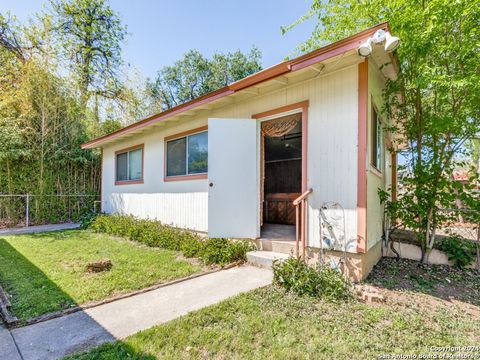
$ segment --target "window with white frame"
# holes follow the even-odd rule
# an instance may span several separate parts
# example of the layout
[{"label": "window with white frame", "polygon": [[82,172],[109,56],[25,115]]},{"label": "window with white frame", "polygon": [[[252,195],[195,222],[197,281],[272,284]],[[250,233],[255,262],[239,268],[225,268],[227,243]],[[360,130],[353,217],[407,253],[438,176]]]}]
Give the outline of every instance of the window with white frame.
[{"label": "window with white frame", "polygon": [[372,111],[372,130],[371,153],[371,163],[380,173],[383,169],[383,134],[381,118],[379,116],[375,108],[373,106]]},{"label": "window with white frame", "polygon": [[166,146],[166,177],[180,176],[184,176],[200,174],[206,174],[208,171],[208,131],[199,132],[167,141]]},{"label": "window with white frame", "polygon": [[138,147],[134,148],[123,151],[118,151],[116,154],[116,181],[121,182],[136,181],[143,180],[143,145]]}]

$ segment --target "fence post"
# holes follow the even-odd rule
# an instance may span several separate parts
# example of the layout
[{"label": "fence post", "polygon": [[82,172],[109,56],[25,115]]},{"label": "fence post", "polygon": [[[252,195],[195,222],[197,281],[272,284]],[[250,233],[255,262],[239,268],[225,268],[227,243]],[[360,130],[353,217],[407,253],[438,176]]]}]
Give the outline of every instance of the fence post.
[{"label": "fence post", "polygon": [[29,227],[29,195],[27,192],[26,197],[26,227]]}]

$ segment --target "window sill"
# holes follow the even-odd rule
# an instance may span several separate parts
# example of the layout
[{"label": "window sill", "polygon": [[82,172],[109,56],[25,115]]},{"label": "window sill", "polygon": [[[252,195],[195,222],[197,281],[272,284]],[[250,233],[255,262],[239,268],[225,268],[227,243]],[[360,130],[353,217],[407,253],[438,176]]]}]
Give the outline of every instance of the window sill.
[{"label": "window sill", "polygon": [[191,180],[206,179],[208,178],[208,174],[196,174],[192,175],[188,175],[172,176],[164,177],[164,182],[178,181]]},{"label": "window sill", "polygon": [[143,179],[139,179],[141,180],[131,180],[119,181],[115,181],[115,185],[121,185],[138,184],[142,184],[144,183]]},{"label": "window sill", "polygon": [[377,176],[378,177],[382,179],[383,179],[383,173],[374,166],[375,165],[370,165],[369,168],[370,172]]}]

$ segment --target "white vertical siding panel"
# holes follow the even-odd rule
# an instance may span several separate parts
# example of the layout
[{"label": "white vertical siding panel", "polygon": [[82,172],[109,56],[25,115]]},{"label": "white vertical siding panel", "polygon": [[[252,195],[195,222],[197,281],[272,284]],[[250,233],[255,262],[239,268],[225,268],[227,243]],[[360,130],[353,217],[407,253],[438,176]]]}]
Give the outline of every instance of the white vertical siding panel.
[{"label": "white vertical siding panel", "polygon": [[324,77],[321,86],[313,84],[310,90],[309,128],[308,151],[309,160],[308,169],[309,185],[314,191],[309,200],[309,243],[313,246],[320,246],[319,210],[321,205],[328,200],[339,203],[345,209],[345,216],[347,247],[349,251],[356,251],[357,233],[356,219],[357,183],[357,67],[352,67],[340,72]]},{"label": "white vertical siding panel", "polygon": [[206,192],[192,192],[190,193],[113,193],[105,200],[105,209],[107,213],[112,213],[130,215],[145,219],[156,219],[162,223],[176,227],[206,232],[208,221],[208,198]]}]

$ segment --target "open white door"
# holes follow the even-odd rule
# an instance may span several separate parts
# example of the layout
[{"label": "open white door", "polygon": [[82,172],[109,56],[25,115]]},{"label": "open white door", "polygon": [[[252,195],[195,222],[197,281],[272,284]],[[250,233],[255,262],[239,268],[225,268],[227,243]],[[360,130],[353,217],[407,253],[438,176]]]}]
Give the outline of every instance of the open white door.
[{"label": "open white door", "polygon": [[209,188],[208,211],[208,233],[209,237],[255,238],[259,236],[258,223],[259,210],[258,191],[257,137],[257,122],[253,119],[223,119],[213,118],[208,120],[208,184]]}]

